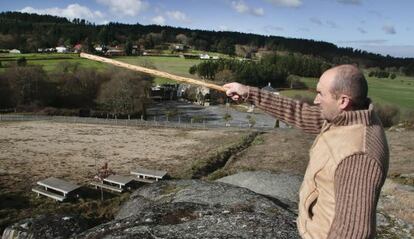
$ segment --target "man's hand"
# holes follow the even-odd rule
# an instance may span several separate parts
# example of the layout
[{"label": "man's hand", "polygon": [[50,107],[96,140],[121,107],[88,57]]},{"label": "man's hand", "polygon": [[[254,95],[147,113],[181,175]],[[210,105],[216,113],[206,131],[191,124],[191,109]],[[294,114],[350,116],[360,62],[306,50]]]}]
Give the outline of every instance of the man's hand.
[{"label": "man's hand", "polygon": [[239,83],[234,82],[223,85],[223,86],[226,90],[226,95],[235,101],[239,101],[247,99],[249,92],[249,87],[245,85],[240,84],[240,83]]}]

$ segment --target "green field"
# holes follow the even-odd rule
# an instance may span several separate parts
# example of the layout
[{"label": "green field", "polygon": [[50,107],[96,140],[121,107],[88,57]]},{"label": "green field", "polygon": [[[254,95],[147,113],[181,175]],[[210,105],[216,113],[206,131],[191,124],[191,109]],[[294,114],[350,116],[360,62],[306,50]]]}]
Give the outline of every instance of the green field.
[{"label": "green field", "polygon": [[[162,71],[181,76],[193,78],[199,78],[195,75],[191,75],[188,71],[190,67],[201,62],[203,60],[195,59],[186,59],[178,57],[168,57],[146,56],[127,56],[123,57],[118,57],[113,59],[131,64],[143,66],[152,66],[156,69]],[[168,83],[175,83],[174,81],[163,78],[158,77],[153,81],[157,84]]]},{"label": "green field", "polygon": [[[80,58],[78,54],[66,53],[68,54],[54,53],[48,54],[0,54],[0,60],[4,68],[0,68],[0,72],[4,71],[6,65],[15,63],[20,57],[25,57],[28,65],[41,65],[45,71],[52,72],[57,69],[60,63],[63,62],[78,63],[80,67],[94,68],[100,71],[112,66],[107,64],[93,61],[86,59]],[[202,60],[196,59],[187,59],[176,57],[165,57],[143,56],[125,56],[121,57],[115,57],[113,59],[136,65],[147,66],[145,67],[152,66],[156,69],[177,75],[194,78],[199,78],[196,76],[188,73],[189,68],[193,65],[197,64]],[[175,83],[174,81],[158,77],[154,79],[154,84],[171,83]]]},{"label": "green field", "polygon": [[[397,78],[392,80],[390,79],[380,79],[373,77],[368,77],[367,79],[369,88],[368,95],[373,101],[382,105],[394,105],[399,107],[403,113],[414,110],[414,77],[397,76]],[[316,78],[304,78],[306,77],[300,79],[311,89],[309,90],[290,90],[282,91],[282,94],[288,96],[292,97],[298,95],[306,96],[310,98],[314,98],[316,94],[314,90],[316,86],[318,79]]]},{"label": "green field", "polygon": [[0,54],[0,61],[2,62],[3,68],[0,68],[0,72],[5,70],[4,66],[8,64],[14,63],[18,58],[25,57],[28,65],[41,65],[45,71],[50,72],[54,71],[58,66],[62,62],[78,63],[82,67],[91,68],[95,68],[98,70],[102,70],[108,67],[103,63],[91,61],[86,59],[80,58],[78,54],[73,54],[69,53],[65,54],[59,53],[47,53],[43,54]]}]

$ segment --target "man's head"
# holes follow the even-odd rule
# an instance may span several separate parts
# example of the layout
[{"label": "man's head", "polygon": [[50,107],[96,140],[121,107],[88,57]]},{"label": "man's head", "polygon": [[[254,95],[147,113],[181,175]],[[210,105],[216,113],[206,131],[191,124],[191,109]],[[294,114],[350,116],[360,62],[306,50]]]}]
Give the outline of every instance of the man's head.
[{"label": "man's head", "polygon": [[352,65],[340,65],[328,70],[321,76],[317,85],[317,91],[318,93],[314,101],[315,104],[320,106],[322,110],[322,115],[326,120],[330,121],[343,111],[356,110],[365,108],[367,103],[367,93],[368,89],[366,80],[362,72],[356,67]]}]

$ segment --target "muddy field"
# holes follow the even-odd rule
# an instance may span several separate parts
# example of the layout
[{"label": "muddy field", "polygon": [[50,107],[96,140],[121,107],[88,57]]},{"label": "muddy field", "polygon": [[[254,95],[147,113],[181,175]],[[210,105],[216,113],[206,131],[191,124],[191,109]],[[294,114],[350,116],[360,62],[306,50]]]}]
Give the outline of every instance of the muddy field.
[{"label": "muddy field", "polygon": [[[151,169],[166,170],[171,177],[180,177],[183,172],[192,166],[197,159],[207,156],[220,148],[231,146],[242,138],[246,133],[222,130],[196,130],[157,128],[147,128],[101,125],[46,122],[38,121],[36,122],[0,122],[0,231],[8,224],[18,219],[56,210],[63,212],[78,210],[87,215],[104,220],[110,218],[115,210],[112,204],[118,206],[124,198],[114,197],[116,200],[100,202],[99,198],[89,195],[78,204],[68,203],[57,204],[52,201],[43,197],[38,198],[31,191],[32,186],[38,181],[52,176],[72,181],[81,185],[86,185],[97,174],[97,169],[107,162],[111,170],[118,174],[129,175],[130,171],[138,166]],[[108,193],[105,193],[106,198],[112,198]]]},{"label": "muddy field", "polygon": [[11,190],[28,190],[38,180],[51,176],[64,178],[81,184],[85,183],[96,174],[97,169],[106,162],[115,173],[128,175],[131,170],[137,167],[143,167],[152,169],[167,170],[172,177],[178,176],[181,170],[199,157],[205,155],[219,147],[227,145],[239,139],[244,133],[219,130],[193,130],[154,128],[149,129],[134,127],[108,126],[85,124],[70,124],[46,122],[21,122],[17,123],[0,123],[0,171],[1,187]]}]

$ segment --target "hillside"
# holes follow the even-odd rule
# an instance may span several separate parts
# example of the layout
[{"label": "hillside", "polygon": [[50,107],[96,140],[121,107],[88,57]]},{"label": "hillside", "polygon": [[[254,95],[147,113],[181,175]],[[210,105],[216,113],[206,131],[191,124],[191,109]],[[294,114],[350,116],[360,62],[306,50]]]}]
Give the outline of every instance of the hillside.
[{"label": "hillside", "polygon": [[82,42],[86,49],[91,50],[94,44],[111,46],[124,45],[129,48],[135,44],[140,49],[168,50],[169,43],[181,43],[193,50],[210,51],[233,55],[239,54],[237,46],[248,46],[248,50],[254,52],[260,50],[303,54],[319,57],[333,64],[347,63],[352,62],[368,67],[378,66],[382,68],[389,67],[401,67],[410,68],[414,68],[414,58],[397,58],[389,56],[384,56],[350,48],[341,48],[331,43],[306,39],[287,38],[278,36],[267,36],[235,32],[221,31],[217,32],[165,26],[151,25],[112,23],[105,25],[96,25],[80,19],[69,20],[59,17],[13,12],[2,12],[0,16],[0,49],[11,49],[16,48],[26,52],[35,52],[40,48],[55,47],[59,45],[73,46]]}]

